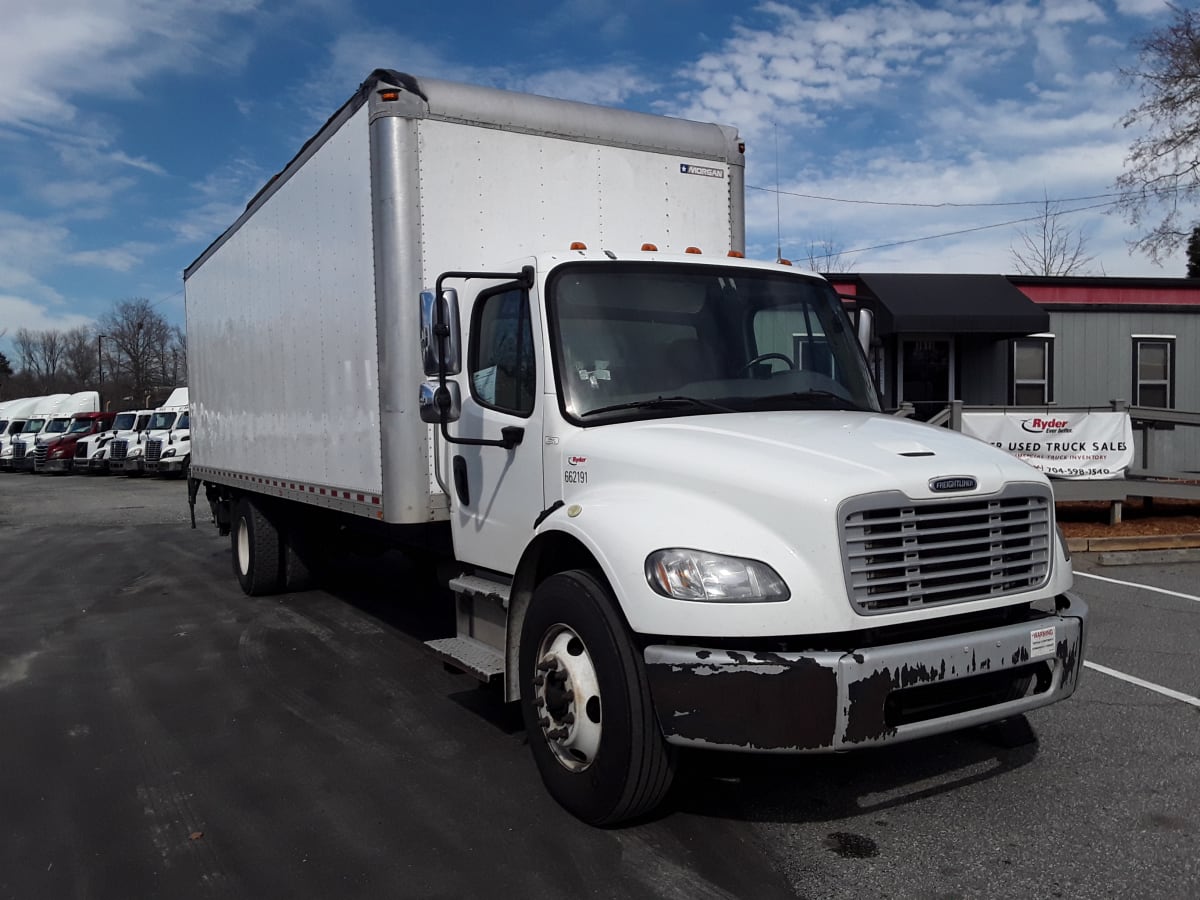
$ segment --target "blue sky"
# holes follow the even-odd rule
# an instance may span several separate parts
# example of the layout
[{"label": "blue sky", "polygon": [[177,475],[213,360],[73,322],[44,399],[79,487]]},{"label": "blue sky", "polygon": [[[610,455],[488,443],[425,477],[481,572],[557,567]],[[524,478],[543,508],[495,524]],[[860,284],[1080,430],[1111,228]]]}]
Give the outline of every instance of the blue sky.
[{"label": "blue sky", "polygon": [[[708,0],[519,0],[438,4],[366,0],[0,0],[0,332],[88,325],[121,298],[148,297],[172,324],[183,324],[182,269],[237,216],[244,204],[376,67],[736,125],[747,142],[748,255],[805,258],[812,248],[833,247],[857,271],[1010,272],[1023,225],[998,225],[1039,213],[1029,201],[1064,199],[1063,210],[1107,203],[1133,135],[1117,122],[1138,100],[1117,72],[1134,61],[1131,40],[1169,21],[1162,0],[1057,0],[1050,2],[719,3]],[[1101,207],[1061,218],[1087,239],[1092,274],[1181,276],[1186,268],[1181,254],[1160,268],[1126,248],[1134,233],[1120,217]]]}]

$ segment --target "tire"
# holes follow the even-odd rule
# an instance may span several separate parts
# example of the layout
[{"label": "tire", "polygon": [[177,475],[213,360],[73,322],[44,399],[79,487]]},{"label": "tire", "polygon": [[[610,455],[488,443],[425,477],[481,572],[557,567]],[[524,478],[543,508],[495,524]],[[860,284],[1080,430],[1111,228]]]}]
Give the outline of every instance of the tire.
[{"label": "tire", "polygon": [[246,496],[237,500],[232,526],[230,531],[233,569],[244,592],[252,597],[279,592],[282,585],[280,536],[278,530],[261,510],[256,502]]},{"label": "tire", "polygon": [[535,590],[522,627],[519,664],[522,712],[533,756],[549,793],[567,810],[590,825],[612,825],[647,814],[660,804],[670,787],[675,773],[675,751],[664,740],[655,716],[643,662],[617,609],[615,598],[596,573],[577,570],[552,575]]}]

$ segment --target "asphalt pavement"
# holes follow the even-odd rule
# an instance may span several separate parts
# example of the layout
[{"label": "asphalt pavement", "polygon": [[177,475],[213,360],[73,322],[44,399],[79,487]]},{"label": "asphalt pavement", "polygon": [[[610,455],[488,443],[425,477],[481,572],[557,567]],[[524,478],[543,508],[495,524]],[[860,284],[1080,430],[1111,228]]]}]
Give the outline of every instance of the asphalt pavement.
[{"label": "asphalt pavement", "polygon": [[[198,529],[189,528],[184,484],[150,479],[2,475],[0,492],[0,898],[284,897],[547,898],[1195,897],[1200,894],[1200,708],[1090,669],[1073,699],[1028,716],[1035,742],[976,731],[839,757],[691,756],[668,805],[650,821],[608,831],[583,826],[556,806],[540,785],[517,714],[469,678],[443,670],[421,644],[453,623],[430,567],[393,555],[345,558],[324,588],[283,597],[245,598],[231,574],[228,546],[198,509]],[[1195,698],[1200,693],[1198,581],[1195,563],[1105,569],[1078,557],[1078,569],[1133,583],[1156,583],[1181,597],[1081,577],[1076,586],[1093,607],[1089,660]]]}]

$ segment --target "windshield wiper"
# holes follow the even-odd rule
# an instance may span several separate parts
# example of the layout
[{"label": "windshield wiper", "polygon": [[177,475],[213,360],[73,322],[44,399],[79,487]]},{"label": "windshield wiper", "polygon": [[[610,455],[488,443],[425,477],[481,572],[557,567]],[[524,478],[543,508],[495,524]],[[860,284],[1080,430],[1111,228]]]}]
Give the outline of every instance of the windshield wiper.
[{"label": "windshield wiper", "polygon": [[800,392],[781,393],[753,398],[753,405],[757,407],[779,403],[781,401],[797,401],[811,404],[815,401],[831,401],[839,408],[849,410],[869,412],[871,410],[840,394],[825,390],[813,389]]},{"label": "windshield wiper", "polygon": [[580,414],[580,418],[602,413],[639,409],[653,410],[686,407],[698,407],[724,413],[733,412],[731,408],[706,400],[687,396],[677,395],[678,396],[658,397],[604,406],[589,410]]}]

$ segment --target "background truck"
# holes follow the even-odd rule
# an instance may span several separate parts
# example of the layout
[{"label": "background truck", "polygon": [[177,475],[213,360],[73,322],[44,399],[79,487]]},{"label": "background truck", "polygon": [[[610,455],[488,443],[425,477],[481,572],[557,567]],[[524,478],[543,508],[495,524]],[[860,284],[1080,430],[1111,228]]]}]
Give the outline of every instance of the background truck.
[{"label": "background truck", "polygon": [[248,595],[300,589],[338,534],[385,542],[446,542],[460,571],[451,581],[458,632],[430,642],[434,654],[519,701],[541,779],[560,804],[588,823],[616,823],[655,808],[671,784],[680,750],[692,747],[771,753],[831,752],[875,746],[1008,718],[1071,695],[1081,672],[1086,622],[1045,477],[1001,451],[958,434],[882,414],[860,343],[871,331],[866,314],[855,325],[826,281],[779,262],[744,261],[743,150],[735,129],[377,71],[185,273],[191,411],[197,424],[188,499],[206,498],[219,531],[230,534],[234,573]]},{"label": "background truck", "polygon": [[28,411],[23,425],[20,431],[12,435],[9,445],[4,451],[4,455],[0,460],[0,468],[15,471],[32,469],[32,453],[35,439],[65,407],[71,394],[59,393],[39,397]]},{"label": "background truck", "polygon": [[188,388],[182,387],[173,390],[163,406],[156,410],[147,427],[144,440],[144,469],[147,474],[185,475],[190,461],[190,420],[188,402]]},{"label": "background truck", "polygon": [[[187,420],[188,392],[186,387],[174,389],[163,405],[153,410],[148,421],[134,430],[121,432],[108,443],[106,456],[108,472],[138,477],[147,471],[158,472],[158,457],[182,417]],[[152,469],[147,462],[152,451],[155,465]],[[150,447],[150,440],[154,440],[153,452]],[[177,450],[172,450],[171,457],[176,455]],[[186,424],[184,434],[188,434]]]},{"label": "background truck", "polygon": [[33,432],[28,424],[19,437],[24,445],[17,447],[14,453],[14,469],[37,472],[39,457],[44,460],[43,454],[48,446],[58,441],[67,434],[74,421],[74,416],[79,413],[100,411],[99,393],[95,390],[72,393],[56,405],[54,413],[47,418],[39,430]]},{"label": "background truck", "polygon": [[13,438],[23,430],[26,421],[43,398],[38,396],[11,400],[4,403],[0,412],[0,468],[11,468],[11,445]]},{"label": "background truck", "polygon": [[81,438],[76,445],[73,471],[88,474],[107,474],[109,470],[108,457],[108,446],[117,436],[128,436],[136,441],[137,435],[143,431],[154,414],[154,410],[131,410],[117,413],[109,429]]},{"label": "background truck", "polygon": [[75,464],[76,446],[80,439],[102,432],[111,427],[116,417],[115,412],[84,412],[73,415],[70,419],[66,431],[51,438],[42,437],[37,443],[34,456],[36,472],[63,473],[70,472]]}]

